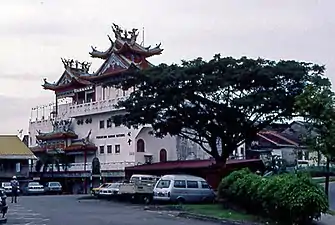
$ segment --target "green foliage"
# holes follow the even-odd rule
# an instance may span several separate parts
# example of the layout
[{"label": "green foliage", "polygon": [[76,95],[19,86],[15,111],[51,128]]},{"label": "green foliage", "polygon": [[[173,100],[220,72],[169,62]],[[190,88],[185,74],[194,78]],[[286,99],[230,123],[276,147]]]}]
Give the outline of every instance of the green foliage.
[{"label": "green foliage", "polygon": [[312,84],[308,85],[305,89],[303,93],[296,97],[296,108],[299,112],[301,116],[303,116],[306,122],[310,124],[310,128],[305,138],[308,145],[312,151],[320,152],[331,159],[335,157],[335,139],[333,138],[335,135],[335,95],[331,88],[331,83],[324,80],[323,82],[319,82],[318,85]]},{"label": "green foliage", "polygon": [[226,199],[251,212],[256,213],[283,223],[286,224],[306,224],[312,220],[320,218],[321,213],[326,213],[328,209],[328,201],[325,194],[318,184],[314,183],[309,176],[305,173],[289,174],[285,174],[264,178],[245,170],[235,171],[223,179],[219,187],[219,196]]},{"label": "green foliage", "polygon": [[35,168],[37,172],[40,172],[42,168],[43,169],[43,173],[47,172],[47,168],[50,166],[55,166],[58,172],[59,172],[62,167],[66,172],[70,165],[67,155],[63,153],[59,152],[58,152],[54,154],[52,154],[46,153],[40,156],[35,165]]},{"label": "green foliage", "polygon": [[[135,71],[128,74],[122,82],[115,83],[115,87],[120,87],[125,90],[135,88],[128,99],[118,103],[118,107],[125,108],[128,113],[114,119],[129,127],[136,127],[149,124],[152,126],[154,134],[159,137],[167,135],[178,135],[197,143],[218,161],[225,161],[229,155],[244,141],[252,141],[259,131],[273,122],[292,118],[295,113],[294,105],[296,97],[301,94],[305,87],[323,74],[324,67],[308,63],[292,61],[281,61],[277,62],[263,59],[252,59],[245,57],[238,59],[227,57],[223,58],[216,54],[211,61],[204,61],[200,58],[190,61],[183,61],[182,65],[168,65],[164,64],[141,71]],[[223,143],[220,155],[217,145],[219,141]]]}]

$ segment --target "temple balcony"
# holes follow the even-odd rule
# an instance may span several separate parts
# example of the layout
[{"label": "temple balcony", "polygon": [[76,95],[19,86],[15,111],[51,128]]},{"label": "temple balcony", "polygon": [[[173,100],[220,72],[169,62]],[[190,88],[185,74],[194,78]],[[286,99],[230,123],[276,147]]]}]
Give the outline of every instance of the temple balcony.
[{"label": "temple balcony", "polygon": [[58,116],[62,118],[73,118],[77,117],[103,113],[114,111],[118,111],[121,109],[116,108],[116,106],[117,102],[126,99],[123,97],[119,97],[121,98],[108,99],[99,101],[82,103],[83,104],[70,103],[66,104],[62,104],[58,106]]},{"label": "temple balcony", "polygon": [[[125,169],[125,167],[133,166],[136,164],[133,162],[125,161],[123,162],[116,162],[100,163],[101,167],[101,171],[124,171]],[[65,171],[63,167],[61,165],[60,168],[60,172],[90,172],[92,171],[92,163],[90,162],[88,163],[86,163],[86,169],[85,167],[85,163],[72,163],[68,165],[67,171]],[[55,172],[59,172],[58,171],[55,165],[53,167],[50,165],[49,164],[47,171],[49,173],[53,171]],[[35,169],[35,164],[32,169],[32,172],[37,172]],[[42,171],[43,170],[39,171],[42,172]]]}]

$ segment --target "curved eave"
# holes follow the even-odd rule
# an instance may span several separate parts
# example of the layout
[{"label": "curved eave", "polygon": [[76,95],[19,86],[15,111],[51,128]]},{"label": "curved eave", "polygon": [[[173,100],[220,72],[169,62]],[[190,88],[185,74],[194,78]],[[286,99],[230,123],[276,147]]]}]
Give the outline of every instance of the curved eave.
[{"label": "curved eave", "polygon": [[107,59],[111,53],[113,51],[111,50],[107,50],[106,52],[102,52],[94,50],[95,51],[89,52],[89,53],[92,58],[94,58]]},{"label": "curved eave", "polygon": [[75,78],[73,78],[70,83],[68,83],[64,85],[55,85],[43,84],[42,87],[46,90],[51,90],[56,91],[61,90],[72,87],[75,85],[85,86],[93,84],[91,82],[86,79],[88,78],[83,79]]},{"label": "curved eave", "polygon": [[153,49],[145,51],[140,50],[132,49],[133,52],[141,55],[147,57],[152,57],[150,56],[158,55],[162,54],[163,49],[157,48],[158,49]]},{"label": "curved eave", "polygon": [[158,47],[153,48],[148,50],[141,47],[137,46],[136,45],[132,46],[127,43],[123,43],[122,45],[121,43],[118,45],[122,46],[118,48],[114,48],[114,53],[120,54],[124,53],[129,52],[135,53],[145,57],[150,57],[155,55],[159,55],[162,53],[163,49],[161,49]]},{"label": "curved eave", "polygon": [[35,137],[39,140],[45,141],[48,140],[54,140],[70,138],[78,138],[78,135],[71,133],[55,133],[51,134],[46,134],[38,135]]},{"label": "curved eave", "polygon": [[114,76],[118,76],[123,74],[127,72],[128,72],[129,68],[125,69],[123,69],[117,70],[109,73],[101,74],[103,75],[93,76],[86,79],[88,79],[94,81],[95,81],[107,78]]}]

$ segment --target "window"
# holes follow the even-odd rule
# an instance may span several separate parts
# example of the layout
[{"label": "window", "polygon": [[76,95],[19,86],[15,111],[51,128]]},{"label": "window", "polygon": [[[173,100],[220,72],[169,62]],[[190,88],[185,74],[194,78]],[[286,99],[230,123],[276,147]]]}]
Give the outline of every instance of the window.
[{"label": "window", "polygon": [[196,181],[187,181],[187,188],[198,188],[198,182]]},{"label": "window", "polygon": [[170,186],[171,181],[169,180],[160,180],[157,185],[156,187],[159,188],[169,188]]},{"label": "window", "polygon": [[104,129],[105,121],[103,120],[101,120],[99,125],[100,129]]},{"label": "window", "polygon": [[183,180],[175,180],[174,183],[174,187],[177,188],[186,188],[186,182]]},{"label": "window", "polygon": [[120,145],[115,145],[115,153],[118,154],[120,153]]},{"label": "window", "polygon": [[112,126],[112,121],[113,120],[109,119],[107,121],[107,128],[111,128]]},{"label": "window", "polygon": [[210,189],[210,187],[207,182],[203,181],[201,181],[201,188],[206,189]]},{"label": "window", "polygon": [[166,162],[167,160],[167,151],[165,149],[161,149],[160,152],[159,156],[160,162]]},{"label": "window", "polygon": [[113,122],[114,120],[115,127],[119,127],[120,126],[122,122],[121,118],[117,117],[113,117]]},{"label": "window", "polygon": [[100,146],[100,154],[104,154],[104,146]]},{"label": "window", "polygon": [[145,152],[145,144],[143,139],[139,139],[137,142],[137,152]]},{"label": "window", "polygon": [[112,145],[108,145],[107,148],[107,153],[112,153]]}]

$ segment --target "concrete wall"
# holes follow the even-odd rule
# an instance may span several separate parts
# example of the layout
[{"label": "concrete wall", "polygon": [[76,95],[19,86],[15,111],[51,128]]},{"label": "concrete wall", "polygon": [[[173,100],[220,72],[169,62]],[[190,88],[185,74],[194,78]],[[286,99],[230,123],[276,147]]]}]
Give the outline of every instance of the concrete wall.
[{"label": "concrete wall", "polygon": [[141,164],[145,163],[145,155],[151,155],[152,157],[152,162],[159,162],[160,160],[160,150],[164,148],[167,152],[167,159],[168,161],[177,160],[177,154],[176,147],[177,143],[176,138],[171,136],[167,136],[161,139],[162,138],[157,138],[150,134],[149,133],[152,129],[148,127],[143,127],[137,136],[135,146],[138,140],[142,139],[144,141],[145,145],[145,152],[137,152],[137,148],[135,147],[135,163],[137,164]]}]

